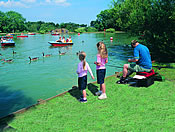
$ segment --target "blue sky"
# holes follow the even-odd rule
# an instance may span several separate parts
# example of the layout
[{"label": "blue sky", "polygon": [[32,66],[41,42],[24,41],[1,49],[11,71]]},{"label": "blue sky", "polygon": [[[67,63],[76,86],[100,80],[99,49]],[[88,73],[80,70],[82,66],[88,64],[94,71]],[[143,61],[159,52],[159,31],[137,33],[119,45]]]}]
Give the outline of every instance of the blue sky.
[{"label": "blue sky", "polygon": [[65,22],[63,23],[71,22],[79,24],[85,24],[90,25],[91,20],[96,20],[96,16],[103,10],[108,9],[110,8],[111,2],[113,0],[0,0],[0,11],[4,12],[11,11],[15,11],[21,14],[25,19],[26,17],[26,21],[35,21],[33,22],[40,21],[49,22],[60,23],[58,24]]}]

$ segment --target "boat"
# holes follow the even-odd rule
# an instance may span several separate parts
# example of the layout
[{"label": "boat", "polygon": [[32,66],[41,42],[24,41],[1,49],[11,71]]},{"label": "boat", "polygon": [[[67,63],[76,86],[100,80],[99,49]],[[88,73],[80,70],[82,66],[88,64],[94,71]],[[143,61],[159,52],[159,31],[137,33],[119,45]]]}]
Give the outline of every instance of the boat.
[{"label": "boat", "polygon": [[71,42],[60,42],[52,41],[47,42],[53,46],[66,46],[73,45],[73,43]]},{"label": "boat", "polygon": [[4,38],[2,39],[1,40],[1,46],[14,46],[15,44],[15,42],[11,39]]},{"label": "boat", "polygon": [[13,36],[0,36],[0,40],[2,38],[10,39],[13,39]]},{"label": "boat", "polygon": [[35,35],[35,33],[28,33],[28,35]]},{"label": "boat", "polygon": [[54,36],[61,35],[59,33],[52,33],[50,34]]},{"label": "boat", "polygon": [[28,37],[28,35],[18,35],[17,38],[22,37]]}]

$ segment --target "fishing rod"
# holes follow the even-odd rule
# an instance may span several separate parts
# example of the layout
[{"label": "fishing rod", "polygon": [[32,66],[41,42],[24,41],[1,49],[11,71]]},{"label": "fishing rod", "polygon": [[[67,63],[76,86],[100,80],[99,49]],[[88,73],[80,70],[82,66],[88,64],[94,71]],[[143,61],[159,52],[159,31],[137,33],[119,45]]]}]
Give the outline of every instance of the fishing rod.
[{"label": "fishing rod", "polygon": [[114,67],[118,68],[122,68],[124,67],[119,66],[106,64],[106,66]]},{"label": "fishing rod", "polygon": [[159,70],[163,68],[166,68],[175,69],[175,67],[167,66],[151,66],[156,68],[160,69]]}]

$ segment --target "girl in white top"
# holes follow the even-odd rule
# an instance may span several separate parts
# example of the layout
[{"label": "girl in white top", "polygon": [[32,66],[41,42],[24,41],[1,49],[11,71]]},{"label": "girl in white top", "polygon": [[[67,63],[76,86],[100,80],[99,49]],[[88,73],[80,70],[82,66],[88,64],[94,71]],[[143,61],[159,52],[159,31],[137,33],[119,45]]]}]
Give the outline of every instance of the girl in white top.
[{"label": "girl in white top", "polygon": [[86,93],[86,89],[85,91],[87,84],[87,72],[88,70],[93,80],[94,78],[94,77],[90,67],[89,66],[89,65],[86,61],[85,59],[86,55],[86,53],[82,51],[82,52],[79,53],[79,60],[81,61],[78,65],[77,71],[76,71],[78,75],[78,86],[81,91],[82,91],[83,96],[84,97],[80,99],[80,102],[84,103],[87,102]]}]

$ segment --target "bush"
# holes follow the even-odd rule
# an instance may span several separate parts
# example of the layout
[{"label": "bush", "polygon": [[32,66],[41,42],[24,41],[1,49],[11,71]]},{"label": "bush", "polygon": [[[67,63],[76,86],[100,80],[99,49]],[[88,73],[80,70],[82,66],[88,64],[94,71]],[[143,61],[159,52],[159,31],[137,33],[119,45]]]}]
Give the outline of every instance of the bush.
[{"label": "bush", "polygon": [[85,27],[80,27],[82,28],[75,29],[75,32],[79,33],[86,32]]},{"label": "bush", "polygon": [[92,27],[87,27],[86,31],[87,29],[87,32],[97,32],[98,30],[96,28]]},{"label": "bush", "polygon": [[115,29],[114,28],[113,28],[106,29],[106,32],[109,32],[114,33],[115,31]]}]

